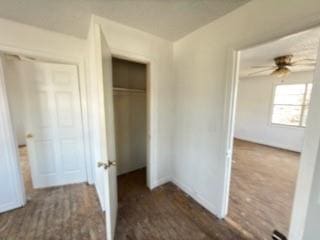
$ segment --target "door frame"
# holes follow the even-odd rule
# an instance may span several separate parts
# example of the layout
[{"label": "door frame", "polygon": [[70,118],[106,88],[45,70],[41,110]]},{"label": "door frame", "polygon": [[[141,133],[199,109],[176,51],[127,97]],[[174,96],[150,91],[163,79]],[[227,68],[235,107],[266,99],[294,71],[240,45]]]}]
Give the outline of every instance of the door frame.
[{"label": "door frame", "polygon": [[[91,155],[90,142],[90,137],[88,105],[87,87],[89,79],[87,76],[86,65],[86,61],[84,57],[72,57],[54,54],[55,53],[44,52],[36,50],[8,46],[0,43],[0,53],[4,53],[25,56],[33,58],[38,58],[44,61],[67,64],[75,65],[77,67],[79,86],[79,91],[80,97],[82,129],[83,134],[84,154],[86,173],[87,177],[87,181],[90,185],[94,183],[93,178],[92,159]],[[11,146],[11,150],[10,154],[12,165],[15,169],[15,171],[19,172],[19,177],[16,192],[17,192],[19,199],[21,199],[22,205],[26,205],[26,196],[19,159],[18,149],[16,136],[13,129],[12,122],[12,118],[9,107],[6,109],[4,109],[4,115],[10,119],[5,127],[9,129],[8,134],[8,139],[13,139],[12,144],[16,146]],[[7,90],[4,82],[3,89],[7,101],[4,103],[8,105],[8,101]]]},{"label": "door frame", "polygon": [[[222,207],[218,217],[223,218],[227,217],[229,205],[231,176],[234,139],[234,132],[238,89],[240,62],[241,52],[247,49],[267,44],[286,37],[315,29],[320,27],[320,23],[319,23],[287,33],[275,33],[277,37],[269,39],[266,39],[254,44],[246,44],[235,47],[228,50],[227,69],[227,75],[225,93],[224,120],[223,122],[222,149],[221,155],[224,162],[224,177],[222,197]],[[292,211],[289,229],[289,239],[301,239],[301,235],[304,229],[304,219],[296,213],[301,207],[305,208],[305,217],[309,201],[304,201],[300,199],[304,193],[305,188],[311,188],[313,172],[317,161],[311,161],[307,162],[306,159],[299,158],[304,161],[299,162],[299,171],[295,188],[294,203],[292,207]],[[320,56],[317,56],[317,62],[320,60]],[[303,147],[301,154],[305,151],[305,147]],[[308,173],[304,172],[307,170],[312,171]],[[310,136],[306,132],[305,137]],[[313,106],[313,110],[317,107]],[[310,194],[308,192],[308,200]],[[250,43],[249,38],[247,42]]]},{"label": "door frame", "polygon": [[145,64],[146,66],[146,110],[147,116],[146,123],[147,131],[146,129],[147,134],[146,139],[146,159],[147,183],[147,187],[151,190],[157,186],[153,186],[151,179],[152,179],[152,170],[151,166],[154,161],[153,154],[153,146],[156,146],[154,140],[155,140],[154,135],[155,137],[154,130],[155,132],[153,121],[155,112],[152,110],[156,108],[154,108],[152,103],[153,91],[152,89],[153,85],[151,79],[151,64],[152,66],[151,60],[136,54],[131,53],[119,50],[119,49],[110,48],[113,57],[120,59],[138,63]]}]

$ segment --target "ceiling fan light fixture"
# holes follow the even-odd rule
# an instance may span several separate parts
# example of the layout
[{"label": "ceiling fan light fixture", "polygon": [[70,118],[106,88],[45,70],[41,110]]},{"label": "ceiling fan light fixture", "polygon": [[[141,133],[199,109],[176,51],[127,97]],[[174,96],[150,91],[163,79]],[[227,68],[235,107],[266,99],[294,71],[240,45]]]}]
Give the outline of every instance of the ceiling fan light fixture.
[{"label": "ceiling fan light fixture", "polygon": [[271,75],[274,76],[281,78],[284,77],[288,76],[290,72],[291,72],[289,68],[285,67],[280,67],[273,71]]},{"label": "ceiling fan light fixture", "polygon": [[315,65],[315,61],[316,60],[307,58],[298,60],[297,61],[293,61],[293,57],[295,57],[291,54],[287,54],[289,55],[285,55],[279,56],[273,59],[274,61],[274,65],[269,66],[271,67],[265,66],[254,66],[251,68],[262,68],[262,70],[251,73],[249,76],[253,76],[258,74],[269,73],[272,71],[271,76],[279,77],[280,78],[285,78],[292,72],[291,69],[297,66],[303,67],[301,66],[308,67],[314,67]]}]

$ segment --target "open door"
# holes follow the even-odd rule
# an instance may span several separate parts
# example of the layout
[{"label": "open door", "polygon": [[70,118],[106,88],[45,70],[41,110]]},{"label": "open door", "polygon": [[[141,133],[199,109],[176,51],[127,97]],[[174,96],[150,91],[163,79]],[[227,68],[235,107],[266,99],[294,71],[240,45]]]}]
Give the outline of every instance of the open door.
[{"label": "open door", "polygon": [[107,240],[113,240],[114,238],[117,218],[117,176],[116,165],[115,134],[114,121],[113,98],[112,71],[112,60],[111,53],[106,40],[99,26],[96,24],[94,31],[95,36],[97,76],[99,93],[100,122],[100,137],[101,159],[98,163],[99,168],[97,174],[100,179],[100,183],[102,187],[104,206],[106,217]]},{"label": "open door", "polygon": [[2,61],[2,57],[0,54],[0,213],[14,209],[23,206],[25,203],[25,198],[23,186],[18,161],[19,158],[17,150],[14,136],[13,132],[13,128],[10,116],[9,107],[7,99],[5,83],[5,78]]}]

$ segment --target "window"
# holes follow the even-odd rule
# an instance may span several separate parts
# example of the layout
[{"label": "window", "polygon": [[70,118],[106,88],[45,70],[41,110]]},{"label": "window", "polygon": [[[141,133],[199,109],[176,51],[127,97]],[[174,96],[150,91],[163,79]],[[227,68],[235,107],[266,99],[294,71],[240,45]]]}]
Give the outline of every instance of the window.
[{"label": "window", "polygon": [[273,103],[272,123],[291,126],[296,126],[305,127],[307,119],[308,114],[311,95],[312,87],[311,83],[307,84],[286,84],[278,85],[275,87],[275,91]]}]

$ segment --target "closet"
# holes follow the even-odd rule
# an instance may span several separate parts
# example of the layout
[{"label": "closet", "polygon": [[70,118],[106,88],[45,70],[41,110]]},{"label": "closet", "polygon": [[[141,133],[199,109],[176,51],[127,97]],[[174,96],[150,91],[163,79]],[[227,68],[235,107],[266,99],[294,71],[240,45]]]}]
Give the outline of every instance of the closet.
[{"label": "closet", "polygon": [[147,151],[146,147],[147,123],[147,82],[147,69],[145,64],[138,63],[116,58],[112,58],[113,76],[113,87],[114,103],[115,125],[116,140],[117,162],[117,170],[119,175],[146,167],[146,161]]}]

